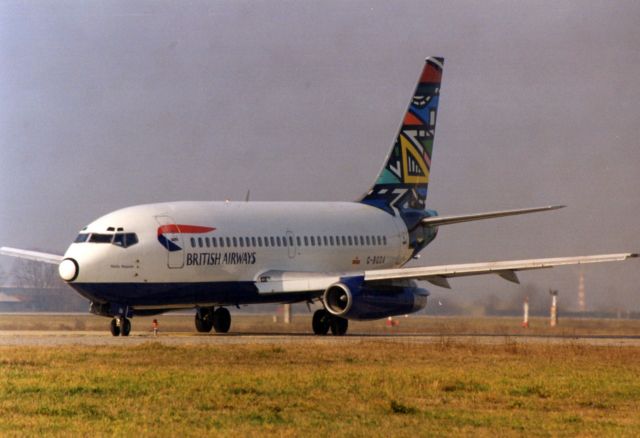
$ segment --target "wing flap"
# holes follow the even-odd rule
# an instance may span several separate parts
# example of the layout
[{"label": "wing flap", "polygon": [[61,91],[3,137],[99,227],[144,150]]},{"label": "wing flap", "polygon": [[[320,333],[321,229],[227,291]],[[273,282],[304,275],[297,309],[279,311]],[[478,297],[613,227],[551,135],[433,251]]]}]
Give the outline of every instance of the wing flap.
[{"label": "wing flap", "polygon": [[0,254],[24,259],[41,262],[52,264],[58,264],[62,261],[63,257],[62,255],[26,250],[8,247],[0,247]]}]

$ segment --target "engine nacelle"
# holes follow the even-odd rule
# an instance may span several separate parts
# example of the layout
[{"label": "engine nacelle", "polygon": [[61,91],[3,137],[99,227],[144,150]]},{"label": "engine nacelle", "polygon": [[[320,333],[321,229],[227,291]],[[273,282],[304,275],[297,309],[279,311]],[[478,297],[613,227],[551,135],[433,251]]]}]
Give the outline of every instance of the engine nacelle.
[{"label": "engine nacelle", "polygon": [[426,289],[420,288],[413,281],[393,282],[373,285],[363,285],[362,280],[348,280],[332,284],[325,291],[322,299],[326,310],[332,314],[343,318],[355,320],[368,320],[385,318],[391,316],[408,314],[421,310],[426,306],[429,293]]}]

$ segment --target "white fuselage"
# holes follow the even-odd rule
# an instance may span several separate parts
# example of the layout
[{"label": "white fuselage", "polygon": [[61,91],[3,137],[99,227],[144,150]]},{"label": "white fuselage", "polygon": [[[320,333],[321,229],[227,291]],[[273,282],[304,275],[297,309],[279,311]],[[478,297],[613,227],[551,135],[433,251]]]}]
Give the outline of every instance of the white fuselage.
[{"label": "white fuselage", "polygon": [[[81,233],[94,234],[135,233],[139,242],[126,248],[106,242],[85,242],[72,244],[63,257],[77,261],[78,271],[73,283],[201,283],[255,281],[259,274],[268,270],[328,272],[353,271],[399,267],[412,256],[407,244],[407,230],[401,218],[364,204],[343,202],[175,202],[130,207],[107,214],[88,225]],[[172,244],[163,244],[159,235]]]}]

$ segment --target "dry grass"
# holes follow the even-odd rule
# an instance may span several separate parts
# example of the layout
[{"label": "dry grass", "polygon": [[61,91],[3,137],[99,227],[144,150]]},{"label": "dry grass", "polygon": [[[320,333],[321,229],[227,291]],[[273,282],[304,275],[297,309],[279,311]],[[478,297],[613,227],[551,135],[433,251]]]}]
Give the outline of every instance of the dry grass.
[{"label": "dry grass", "polygon": [[640,349],[559,345],[523,345],[509,342],[492,346],[445,342],[426,345],[364,341],[343,349],[314,343],[291,345],[224,345],[200,347],[172,347],[151,343],[136,347],[76,347],[50,348],[0,347],[0,435],[88,435],[193,436],[216,433],[226,436],[280,436],[375,436],[528,435],[639,436],[640,428]]}]

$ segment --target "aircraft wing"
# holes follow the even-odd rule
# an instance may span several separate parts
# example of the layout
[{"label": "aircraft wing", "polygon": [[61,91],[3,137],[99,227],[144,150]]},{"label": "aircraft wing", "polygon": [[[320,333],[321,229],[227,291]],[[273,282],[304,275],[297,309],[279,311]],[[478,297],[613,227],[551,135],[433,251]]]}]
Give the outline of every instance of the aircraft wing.
[{"label": "aircraft wing", "polygon": [[10,256],[16,257],[29,260],[42,262],[52,264],[58,264],[62,261],[63,257],[62,255],[53,254],[35,251],[31,251],[7,247],[0,247],[0,254]]},{"label": "aircraft wing", "polygon": [[495,274],[509,281],[520,283],[515,273],[518,271],[551,268],[557,266],[619,261],[639,256],[634,253],[620,253],[614,254],[595,255],[508,261],[504,261],[436,266],[365,271],[364,276],[364,281],[377,281],[399,279],[410,279],[425,280],[440,286],[450,288],[447,278],[489,274]]},{"label": "aircraft wing", "polygon": [[405,279],[424,280],[441,287],[450,288],[448,278],[489,274],[495,274],[509,281],[519,283],[516,271],[550,268],[558,266],[620,261],[639,256],[634,253],[612,254],[551,258],[461,264],[424,267],[373,270],[345,272],[303,272],[281,271],[268,271],[261,274],[255,280],[256,286],[261,294],[321,291],[344,278],[351,277],[363,277],[365,282],[374,282]]}]

